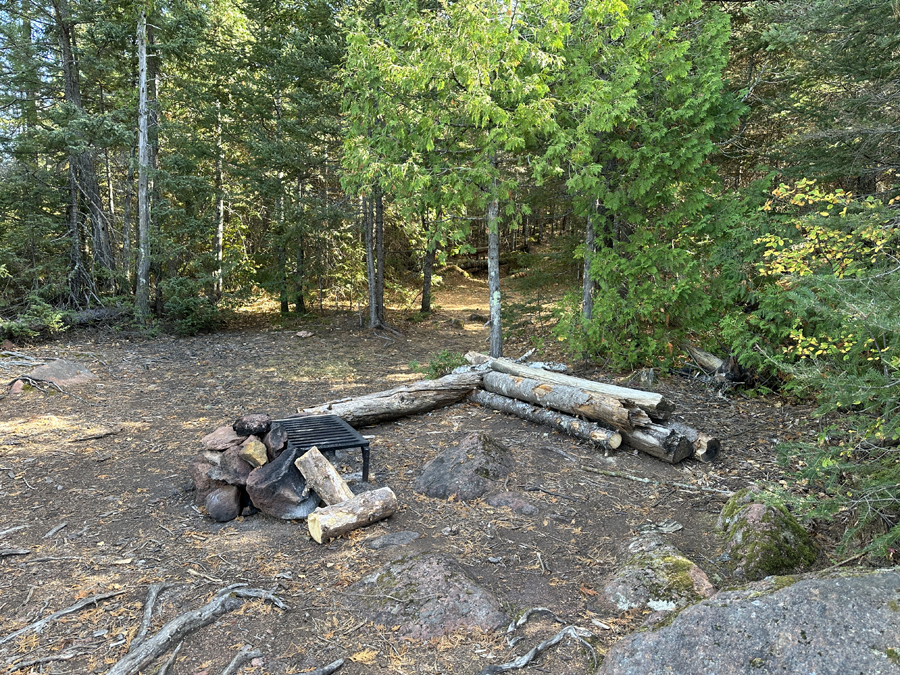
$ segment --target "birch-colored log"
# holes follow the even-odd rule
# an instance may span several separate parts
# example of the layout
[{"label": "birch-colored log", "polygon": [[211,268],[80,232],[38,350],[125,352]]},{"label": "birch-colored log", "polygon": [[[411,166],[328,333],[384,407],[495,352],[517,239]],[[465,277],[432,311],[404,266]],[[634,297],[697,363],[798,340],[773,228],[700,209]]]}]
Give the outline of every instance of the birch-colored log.
[{"label": "birch-colored log", "polygon": [[301,456],[295,460],[295,465],[304,477],[310,489],[318,494],[321,499],[328,505],[334,505],[348,500],[354,497],[353,493],[349,487],[332,464],[331,464],[314,445]]},{"label": "birch-colored log", "polygon": [[396,496],[390,488],[385,487],[362,493],[345,502],[317,509],[308,516],[307,521],[311,537],[318,543],[323,543],[346,533],[373,523],[388,517],[396,511],[398,506]]},{"label": "birch-colored log", "polygon": [[526,364],[520,364],[508,359],[490,359],[489,363],[494,371],[525,378],[572,387],[601,395],[607,399],[616,400],[625,408],[637,407],[646,412],[653,421],[662,421],[669,419],[675,408],[674,403],[660,394],[602,383],[536,368],[531,368]]},{"label": "birch-colored log", "polygon": [[620,431],[631,431],[638,427],[652,424],[651,418],[642,409],[635,407],[625,407],[619,400],[598,393],[569,386],[496,372],[491,372],[484,375],[482,386],[488,391],[556,410],[575,416],[582,416],[591,420],[599,421]]},{"label": "birch-colored log", "polygon": [[655,424],[651,424],[632,431],[623,431],[622,436],[625,444],[664,461],[675,464],[694,454],[694,446],[684,434],[667,426]]},{"label": "birch-colored log", "polygon": [[542,408],[511,398],[483,390],[474,390],[467,399],[488,408],[515,415],[525,420],[544,425],[583,440],[589,440],[606,449],[616,449],[622,444],[622,438],[619,433],[602,427],[594,423],[585,421],[556,411]]}]

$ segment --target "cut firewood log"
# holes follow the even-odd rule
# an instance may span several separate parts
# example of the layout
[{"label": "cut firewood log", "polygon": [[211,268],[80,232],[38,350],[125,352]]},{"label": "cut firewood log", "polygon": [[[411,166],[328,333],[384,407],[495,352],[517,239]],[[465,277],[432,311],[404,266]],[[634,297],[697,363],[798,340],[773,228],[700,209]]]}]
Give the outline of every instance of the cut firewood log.
[{"label": "cut firewood log", "polygon": [[521,377],[498,372],[491,372],[484,375],[482,385],[487,391],[550,408],[575,416],[582,416],[592,420],[599,421],[621,431],[630,431],[653,423],[645,411],[637,407],[625,407],[619,399],[592,391],[588,391],[575,387],[543,381],[525,376]]},{"label": "cut firewood log", "polygon": [[707,433],[700,432],[697,430],[681,423],[669,423],[667,426],[684,435],[692,445],[693,449],[693,457],[701,462],[708,463],[714,461],[717,457],[721,449],[721,445],[720,440]]},{"label": "cut firewood log", "polygon": [[335,468],[321,453],[314,445],[302,455],[295,460],[295,465],[299,470],[306,480],[308,486],[312,491],[316,492],[325,504],[330,505],[338,504],[353,498],[354,494]]},{"label": "cut firewood log", "polygon": [[538,424],[542,424],[580,439],[592,441],[605,449],[616,449],[622,444],[622,438],[619,433],[565,414],[531,405],[525,402],[483,390],[475,390],[468,396],[468,400],[488,408],[515,415],[521,418]]},{"label": "cut firewood log", "polygon": [[606,384],[536,368],[531,368],[524,364],[519,364],[507,359],[489,359],[492,370],[519,377],[533,379],[554,384],[572,387],[604,396],[605,398],[618,401],[622,407],[642,409],[653,421],[663,421],[669,419],[675,408],[674,404],[660,394]]},{"label": "cut firewood log", "polygon": [[694,454],[694,446],[685,434],[667,426],[656,424],[651,424],[632,431],[623,431],[622,435],[624,443],[634,448],[667,462],[675,464]]},{"label": "cut firewood log", "polygon": [[448,375],[436,380],[422,380],[388,390],[354,398],[340,399],[309,408],[300,408],[297,412],[312,414],[331,414],[339,416],[352,426],[356,428],[379,423],[451,405],[463,399],[467,394],[480,385],[483,373],[479,372],[467,372]]},{"label": "cut firewood log", "polygon": [[693,346],[688,343],[683,343],[682,346],[690,355],[701,369],[708,375],[714,376],[718,380],[724,382],[733,382],[737,383],[744,378],[744,373],[739,364],[734,356],[730,356],[724,360],[708,352]]},{"label": "cut firewood log", "polygon": [[316,509],[307,518],[309,533],[316,542],[323,543],[351,531],[368,525],[388,517],[394,513],[398,507],[396,496],[390,488],[385,487],[357,495],[351,499],[338,504]]}]

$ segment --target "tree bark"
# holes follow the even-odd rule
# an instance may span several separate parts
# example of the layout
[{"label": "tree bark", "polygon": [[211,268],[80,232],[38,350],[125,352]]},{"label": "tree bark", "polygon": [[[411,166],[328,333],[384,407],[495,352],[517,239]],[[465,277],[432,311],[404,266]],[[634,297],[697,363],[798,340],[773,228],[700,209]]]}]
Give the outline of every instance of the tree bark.
[{"label": "tree bark", "polygon": [[579,439],[591,441],[606,449],[616,449],[622,444],[622,438],[619,433],[579,419],[557,412],[534,406],[519,400],[482,390],[475,390],[468,396],[468,400],[488,408],[515,415],[530,422],[545,425],[568,434]]},{"label": "tree bark", "polygon": [[[499,203],[495,193],[487,208],[488,263],[488,276],[490,319],[490,355],[494,358],[502,357],[501,296],[499,262],[499,247],[500,237],[498,224],[499,216]],[[496,183],[493,188],[496,194]]]},{"label": "tree bark", "polygon": [[321,499],[329,506],[343,502],[353,498],[354,494],[335,468],[321,453],[314,445],[302,455],[294,461],[295,465],[304,477],[309,488],[318,494]]},{"label": "tree bark", "polygon": [[364,220],[368,290],[369,310],[369,329],[378,328],[377,296],[376,289],[376,272],[374,226],[374,214],[373,197],[362,199],[363,216]]},{"label": "tree bark", "polygon": [[644,411],[639,408],[624,406],[618,399],[582,389],[503,373],[491,372],[486,374],[481,384],[487,391],[536,404],[576,416],[581,416],[607,424],[620,431],[633,431],[635,427],[645,426],[652,423]]},{"label": "tree bark", "polygon": [[335,505],[317,509],[309,515],[307,521],[310,534],[316,542],[322,543],[390,516],[396,511],[398,506],[396,496],[390,488],[385,487],[357,495],[352,499]]},{"label": "tree bark", "polygon": [[374,197],[374,209],[375,215],[374,230],[375,255],[376,259],[375,274],[375,295],[376,317],[378,327],[385,327],[384,286],[385,267],[384,252],[384,218],[383,195],[379,188]]},{"label": "tree bark", "polygon": [[149,127],[147,69],[147,28],[146,13],[141,11],[137,29],[138,73],[138,191],[137,200],[138,222],[138,254],[135,308],[136,319],[145,323],[149,318],[150,308],[149,304],[150,288],[149,283],[150,261],[150,215],[149,170],[150,157],[149,148]]},{"label": "tree bark", "polygon": [[582,289],[582,316],[585,324],[589,324],[593,318],[593,309],[594,291],[595,283],[591,275],[591,267],[595,246],[594,212],[593,210],[588,213],[586,220],[584,251],[583,280]]},{"label": "tree bark", "polygon": [[221,103],[217,101],[216,105],[215,144],[216,157],[215,166],[215,228],[213,245],[215,260],[213,295],[217,301],[221,298],[223,291],[223,258],[225,221],[223,172],[224,154],[222,136]]},{"label": "tree bark", "polygon": [[670,427],[656,424],[649,424],[633,430],[622,433],[623,440],[627,445],[665,461],[674,464],[694,454],[694,447],[690,440],[682,433]]},{"label": "tree bark", "polygon": [[300,408],[298,412],[312,414],[333,414],[340,417],[353,427],[361,427],[395,419],[408,415],[425,412],[456,403],[481,384],[482,372],[468,372],[461,374],[451,374],[437,380],[422,380],[388,390],[359,397],[333,401],[309,408]]},{"label": "tree bark", "polygon": [[516,363],[508,359],[493,359],[489,362],[494,371],[555,384],[564,385],[597,393],[609,398],[617,400],[626,408],[636,407],[645,411],[653,421],[662,421],[669,419],[675,408],[674,404],[660,394],[606,384],[536,368],[530,368],[526,365]]}]

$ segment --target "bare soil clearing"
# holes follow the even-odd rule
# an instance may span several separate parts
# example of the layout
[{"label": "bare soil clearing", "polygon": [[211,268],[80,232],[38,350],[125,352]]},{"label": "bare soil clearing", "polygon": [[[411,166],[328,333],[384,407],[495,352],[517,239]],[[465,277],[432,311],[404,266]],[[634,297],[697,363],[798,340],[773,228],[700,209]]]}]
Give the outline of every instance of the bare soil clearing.
[{"label": "bare soil clearing", "polygon": [[[487,665],[510,661],[558,632],[562,625],[539,615],[515,633],[526,638],[510,649],[501,634],[484,635],[461,631],[425,643],[394,638],[392,625],[369,624],[345,602],[349,586],[386,562],[404,554],[431,551],[448,554],[501,601],[511,619],[530,607],[549,607],[562,621],[595,631],[600,653],[647,618],[640,611],[619,615],[598,605],[597,592],[622,560],[621,547],[641,525],[673,518],[685,527],[666,538],[707,572],[715,585],[729,584],[715,558],[722,552],[712,530],[725,496],[642,483],[583,471],[582,464],[668,482],[738,491],[756,479],[779,480],[773,449],[776,441],[815,433],[807,408],[721,396],[715,388],[673,376],[656,388],[677,404],[675,418],[723,439],[721,459],[708,465],[688,460],[674,467],[624,448],[606,458],[591,446],[539,426],[468,403],[361,430],[371,437],[373,484],[394,490],[401,505],[395,516],[322,546],[309,539],[305,523],[271,519],[261,514],[220,525],[194,508],[186,466],[203,435],[247,412],[267,412],[275,418],[324,401],[386,389],[419,376],[408,367],[441,351],[485,350],[487,329],[469,316],[485,312],[486,284],[469,279],[452,282],[437,297],[443,309],[420,324],[389,316],[403,336],[361,330],[356,314],[335,313],[302,325],[309,338],[270,322],[274,315],[249,314],[225,332],[188,338],[131,339],[109,331],[81,331],[18,350],[37,356],[63,357],[89,367],[100,379],[71,389],[84,400],[32,390],[0,400],[0,531],[27,526],[0,536],[0,548],[29,549],[30,555],[0,557],[0,638],[82,598],[119,590],[123,593],[55,621],[40,634],[28,633],[0,647],[0,672],[103,673],[124,654],[138,629],[149,584],[166,582],[150,630],[208,601],[215,592],[234,582],[274,591],[291,608],[284,612],[263,601],[251,601],[187,638],[170,674],[219,674],[246,643],[263,653],[239,672],[277,675],[304,672],[344,657],[346,675],[378,672],[475,674]],[[518,464],[504,486],[538,507],[535,515],[519,515],[481,500],[466,503],[428,499],[413,492],[412,483],[427,460],[472,431],[484,431],[510,447]],[[542,655],[529,670],[571,675],[593,672],[590,654],[577,643],[565,639]],[[402,548],[370,549],[366,543],[380,535],[411,530],[423,535]],[[343,453],[341,470],[359,471],[359,452]],[[27,661],[71,654],[72,658],[21,668]],[[829,553],[834,544],[821,533],[818,543]],[[582,369],[578,375],[608,379],[603,373]],[[512,343],[506,351],[514,357],[526,348]]]}]

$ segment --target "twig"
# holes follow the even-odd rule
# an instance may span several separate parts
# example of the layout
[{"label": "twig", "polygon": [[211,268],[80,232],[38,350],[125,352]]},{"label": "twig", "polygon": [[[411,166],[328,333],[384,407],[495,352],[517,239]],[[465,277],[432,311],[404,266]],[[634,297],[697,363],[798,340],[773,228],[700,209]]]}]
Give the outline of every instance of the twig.
[{"label": "twig", "polygon": [[46,562],[66,560],[77,560],[81,559],[80,556],[47,556],[30,559],[20,564],[32,564]]},{"label": "twig", "polygon": [[108,429],[84,436],[74,438],[69,440],[68,443],[73,443],[99,439],[120,433],[122,427],[117,427],[112,429]]},{"label": "twig", "polygon": [[238,653],[225,669],[222,671],[221,675],[236,675],[242,666],[244,664],[251,660],[262,656],[262,652],[257,650],[253,650],[250,645],[244,645]]},{"label": "twig", "polygon": [[122,594],[126,591],[117,591],[98,595],[83,599],[68,607],[58,611],[40,620],[22,628],[0,639],[0,645],[7,643],[30,631],[40,632],[45,626],[59,618],[76,612],[88,606]]},{"label": "twig", "polygon": [[182,640],[173,651],[169,658],[166,660],[157,673],[157,675],[168,675],[169,668],[174,664],[180,651],[184,644]]},{"label": "twig", "polygon": [[650,484],[657,486],[666,486],[679,488],[690,491],[700,491],[720,494],[731,497],[734,493],[731,491],[686,484],[678,482],[661,481],[635,476],[621,472],[598,469],[590,466],[582,465],[581,469],[588,472]]},{"label": "twig", "polygon": [[67,522],[63,522],[50,530],[41,538],[46,539],[51,537],[67,526]]},{"label": "twig", "polygon": [[142,669],[171,648],[172,644],[182,641],[184,637],[196,630],[213,622],[221,616],[240,607],[244,598],[257,598],[269,600],[281,609],[288,608],[281,600],[269,592],[262,589],[245,588],[243,584],[234,584],[219,591],[210,602],[198,609],[189,611],[168,622],[153,636],[143,641],[109,669],[105,675],[135,675]]},{"label": "twig", "polygon": [[190,574],[199,577],[212,583],[224,583],[224,580],[215,578],[211,576],[195,570],[189,567],[188,572]]},{"label": "twig", "polygon": [[53,662],[70,660],[79,656],[90,654],[90,652],[67,652],[59,654],[40,658],[28,661],[23,661],[11,666],[8,673],[10,673],[37,665]]},{"label": "twig", "polygon": [[173,586],[175,584],[161,583],[155,583],[150,585],[144,607],[143,617],[138,631],[134,639],[131,644],[130,649],[134,650],[138,644],[143,641],[149,630],[152,619],[153,609],[160,593],[166,589]]},{"label": "twig", "polygon": [[541,643],[522,656],[510,662],[498,665],[489,665],[481,671],[477,675],[491,675],[525,667],[540,654],[561,641],[566,637],[574,638],[587,645],[596,660],[596,654],[593,649],[583,638],[596,636],[591,631],[575,626],[567,626],[552,638]]},{"label": "twig", "polygon": [[0,558],[9,556],[24,555],[28,555],[33,551],[26,549],[0,549]]},{"label": "twig", "polygon": [[539,491],[552,496],[555,496],[574,501],[585,501],[583,498],[570,496],[548,490],[543,488],[539,486],[531,486],[529,487],[524,487],[525,491]]},{"label": "twig", "polygon": [[0,537],[2,537],[20,530],[25,529],[29,527],[28,525],[19,525],[21,526],[12,527],[5,530],[0,531]]},{"label": "twig", "polygon": [[863,552],[842,561],[820,571],[825,572],[841,567],[846,564],[854,561],[861,558],[866,555],[866,551]]},{"label": "twig", "polygon": [[303,675],[330,675],[340,668],[341,668],[344,663],[344,659],[338,659],[332,663],[315,670],[306,673]]},{"label": "twig", "polygon": [[564,623],[553,611],[545,607],[536,607],[526,610],[525,613],[516,621],[510,623],[507,629],[507,633],[512,632],[526,623],[531,617],[533,615],[537,613],[547,613],[551,615],[556,622],[560,623]]}]

